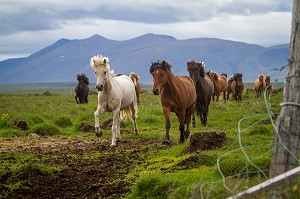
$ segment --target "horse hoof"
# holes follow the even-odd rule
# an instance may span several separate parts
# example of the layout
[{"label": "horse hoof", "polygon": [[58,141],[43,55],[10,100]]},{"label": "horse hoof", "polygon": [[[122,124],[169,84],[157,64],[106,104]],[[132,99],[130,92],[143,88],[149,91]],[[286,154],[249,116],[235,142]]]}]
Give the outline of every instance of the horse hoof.
[{"label": "horse hoof", "polygon": [[121,140],[121,138],[116,138],[116,142],[120,142]]},{"label": "horse hoof", "polygon": [[111,144],[110,147],[114,148],[115,146],[116,148],[116,144]]},{"label": "horse hoof", "polygon": [[162,143],[166,145],[170,145],[170,140],[163,140]]}]

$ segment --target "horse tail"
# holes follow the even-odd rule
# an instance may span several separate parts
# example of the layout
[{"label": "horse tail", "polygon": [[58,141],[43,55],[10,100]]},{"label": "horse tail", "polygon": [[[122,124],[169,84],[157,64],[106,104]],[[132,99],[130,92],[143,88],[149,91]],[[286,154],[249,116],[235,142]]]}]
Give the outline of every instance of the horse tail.
[{"label": "horse tail", "polygon": [[[136,119],[138,115],[138,109],[137,98],[135,94],[135,98],[132,105],[128,106],[127,108],[120,111],[120,119],[122,120],[126,118],[127,117],[129,117],[133,123],[133,119],[132,117],[133,115]],[[134,116],[133,114],[132,110],[133,111],[134,109]]]},{"label": "horse tail", "polygon": [[120,111],[120,119],[122,120],[126,118],[127,117],[131,118],[132,112],[130,108],[130,107],[127,108]]}]

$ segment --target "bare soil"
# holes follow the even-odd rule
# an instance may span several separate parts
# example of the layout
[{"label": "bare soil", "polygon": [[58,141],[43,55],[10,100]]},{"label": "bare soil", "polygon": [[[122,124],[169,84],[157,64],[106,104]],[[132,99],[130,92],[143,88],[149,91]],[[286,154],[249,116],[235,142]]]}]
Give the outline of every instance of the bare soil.
[{"label": "bare soil", "polygon": [[[150,152],[157,151],[168,148],[168,146],[163,145],[160,140],[122,140],[117,143],[117,147],[110,147],[110,140],[94,138],[76,137],[66,139],[49,137],[42,137],[35,134],[31,134],[23,139],[0,139],[0,154],[5,158],[10,158],[6,154],[12,151],[36,154],[40,160],[32,160],[33,163],[37,163],[54,167],[60,167],[62,171],[47,175],[43,174],[37,171],[29,174],[25,174],[14,176],[10,173],[5,176],[0,176],[0,198],[122,198],[129,194],[133,185],[135,179],[127,179],[127,175],[131,170],[140,165],[145,163]],[[210,133],[193,133],[190,142],[191,144],[189,153],[199,149],[204,150],[220,147],[225,139],[224,134]],[[181,168],[189,168],[200,165],[192,163],[198,159],[194,157],[184,161],[180,164]],[[8,185],[21,182],[20,188],[16,189],[10,190]],[[194,142],[194,136],[201,139]],[[16,161],[13,157],[10,161]]]}]

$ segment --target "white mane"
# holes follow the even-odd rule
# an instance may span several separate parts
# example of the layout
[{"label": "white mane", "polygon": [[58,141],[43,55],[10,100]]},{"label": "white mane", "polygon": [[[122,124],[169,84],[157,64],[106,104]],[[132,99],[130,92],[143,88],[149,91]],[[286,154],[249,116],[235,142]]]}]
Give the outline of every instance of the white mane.
[{"label": "white mane", "polygon": [[97,67],[103,64],[104,60],[106,60],[106,66],[110,72],[110,68],[109,61],[108,57],[105,57],[101,55],[95,55],[97,56],[93,56],[90,60],[90,64],[93,69],[96,70]]}]

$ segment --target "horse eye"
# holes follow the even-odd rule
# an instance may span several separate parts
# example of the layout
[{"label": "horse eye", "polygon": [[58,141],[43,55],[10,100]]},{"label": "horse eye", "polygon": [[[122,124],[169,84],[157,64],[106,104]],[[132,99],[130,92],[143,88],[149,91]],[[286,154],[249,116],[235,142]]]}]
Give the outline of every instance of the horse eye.
[{"label": "horse eye", "polygon": [[104,75],[106,75],[106,71],[105,70]]},{"label": "horse eye", "polygon": [[160,74],[161,77],[165,76],[163,75],[165,74]]}]

